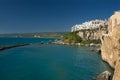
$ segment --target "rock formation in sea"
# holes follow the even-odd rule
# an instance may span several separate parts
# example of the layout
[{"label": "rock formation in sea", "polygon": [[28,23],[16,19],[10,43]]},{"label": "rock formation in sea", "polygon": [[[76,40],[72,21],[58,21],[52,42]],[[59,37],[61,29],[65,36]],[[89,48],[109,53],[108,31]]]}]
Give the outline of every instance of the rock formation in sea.
[{"label": "rock formation in sea", "polygon": [[120,80],[120,11],[117,11],[109,18],[108,23],[108,32],[107,34],[103,34],[102,39],[101,38],[102,42],[101,51],[102,59],[110,64],[111,67],[115,69],[114,72],[113,79],[111,80]]},{"label": "rock formation in sea", "polygon": [[97,76],[96,80],[110,80],[111,72],[107,71],[102,72],[100,75]]}]

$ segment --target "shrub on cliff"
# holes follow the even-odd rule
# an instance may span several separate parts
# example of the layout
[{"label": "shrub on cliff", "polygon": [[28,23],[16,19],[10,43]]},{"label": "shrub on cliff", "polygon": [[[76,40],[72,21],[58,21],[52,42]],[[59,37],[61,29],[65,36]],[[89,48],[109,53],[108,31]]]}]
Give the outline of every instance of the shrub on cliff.
[{"label": "shrub on cliff", "polygon": [[88,44],[92,43],[97,44],[101,43],[101,40],[100,39],[96,40],[95,39],[93,40],[85,40],[80,43],[87,44]]},{"label": "shrub on cliff", "polygon": [[82,40],[82,38],[76,34],[79,32],[71,32],[67,34],[63,37],[62,41],[66,43],[80,43]]}]

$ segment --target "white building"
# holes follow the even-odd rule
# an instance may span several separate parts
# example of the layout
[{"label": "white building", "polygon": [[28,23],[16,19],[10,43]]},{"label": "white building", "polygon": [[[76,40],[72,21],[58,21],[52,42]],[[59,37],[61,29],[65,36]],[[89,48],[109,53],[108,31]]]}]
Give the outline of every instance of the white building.
[{"label": "white building", "polygon": [[100,26],[104,26],[107,22],[106,20],[91,20],[93,21],[84,22],[84,23],[73,26],[71,30],[73,33],[73,31],[77,31],[86,29],[90,29],[99,28]]}]

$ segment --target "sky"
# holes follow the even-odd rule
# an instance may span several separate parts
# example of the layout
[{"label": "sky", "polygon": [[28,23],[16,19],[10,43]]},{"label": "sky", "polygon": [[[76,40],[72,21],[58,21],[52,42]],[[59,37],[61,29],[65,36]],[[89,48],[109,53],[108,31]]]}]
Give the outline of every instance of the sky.
[{"label": "sky", "polygon": [[101,20],[108,19],[114,12],[115,11],[120,10],[120,0],[0,0],[0,32],[1,34],[6,33],[21,33],[46,32],[59,32],[70,31],[72,26],[76,24],[80,24],[86,21],[97,19],[103,19]]}]

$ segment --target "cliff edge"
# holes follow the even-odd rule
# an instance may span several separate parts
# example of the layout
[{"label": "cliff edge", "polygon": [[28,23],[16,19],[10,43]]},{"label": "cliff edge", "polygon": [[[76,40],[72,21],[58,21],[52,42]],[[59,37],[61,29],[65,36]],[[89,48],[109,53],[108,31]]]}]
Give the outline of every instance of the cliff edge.
[{"label": "cliff edge", "polygon": [[101,39],[102,43],[101,50],[102,59],[110,64],[111,67],[115,69],[114,73],[113,78],[112,80],[120,80],[120,11],[116,11],[109,19],[108,24],[108,32],[107,34],[103,34],[102,38]]}]

